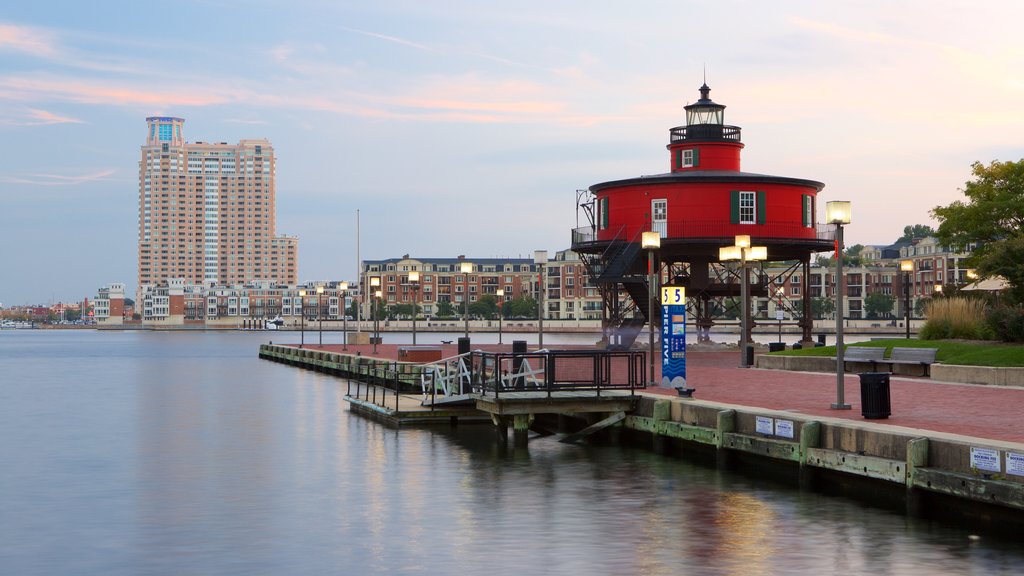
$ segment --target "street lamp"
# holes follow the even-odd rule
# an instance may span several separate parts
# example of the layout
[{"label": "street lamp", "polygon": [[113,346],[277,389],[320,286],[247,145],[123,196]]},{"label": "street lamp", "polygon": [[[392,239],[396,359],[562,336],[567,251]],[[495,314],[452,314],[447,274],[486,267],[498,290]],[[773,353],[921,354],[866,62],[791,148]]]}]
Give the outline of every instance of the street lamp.
[{"label": "street lamp", "polygon": [[340,299],[340,305],[342,309],[343,323],[343,351],[347,351],[347,313],[346,298],[345,294],[348,289],[348,281],[338,283],[338,288]]},{"label": "street lamp", "polygon": [[306,290],[299,290],[300,304],[300,348],[304,348],[304,319],[305,315],[304,308],[304,302],[306,294]]},{"label": "street lamp", "polygon": [[655,386],[655,359],[654,332],[655,328],[654,305],[657,290],[656,286],[655,253],[660,247],[661,233],[654,231],[644,231],[641,237],[641,248],[648,252],[648,272],[649,276],[648,307],[649,339],[649,386]]},{"label": "street lamp", "polygon": [[420,275],[418,271],[410,271],[408,275],[408,280],[411,285],[411,288],[413,293],[412,310],[412,335],[413,345],[416,346],[416,328],[417,306]]},{"label": "street lamp", "polygon": [[543,306],[545,286],[544,285],[544,266],[548,261],[548,254],[546,250],[535,250],[534,255],[534,262],[537,266],[538,270],[538,310],[539,338],[538,345],[539,349],[543,349],[543,329],[544,311]]},{"label": "street lamp", "polygon": [[503,344],[502,343],[502,316],[504,296],[504,290],[500,288],[496,290],[496,294],[498,309],[498,317],[499,339],[499,345]]},{"label": "street lamp", "polygon": [[319,284],[316,288],[317,300],[317,309],[319,328],[319,346],[322,347],[322,322],[323,316],[322,295],[324,292],[324,286]]},{"label": "street lamp", "polygon": [[462,262],[460,265],[460,270],[464,277],[464,325],[464,335],[467,339],[469,336],[469,320],[468,313],[469,291],[468,277],[472,270],[472,263],[468,262]]},{"label": "street lamp", "polygon": [[380,293],[380,287],[381,281],[380,277],[370,277],[370,285],[371,289],[370,294],[373,299],[371,302],[371,308],[373,332],[373,353],[376,354],[377,350],[377,343],[379,338],[378,313],[378,300]]},{"label": "street lamp", "polygon": [[783,299],[785,295],[785,291],[783,287],[777,287],[776,293],[778,304],[778,308],[776,312],[776,316],[778,323],[778,342],[782,343],[782,327],[781,327],[784,316],[783,305]]},{"label": "street lamp", "polygon": [[851,203],[847,201],[831,201],[826,203],[826,222],[836,225],[836,280],[835,284],[836,308],[836,353],[837,393],[836,402],[831,405],[831,409],[850,410],[852,406],[844,401],[844,376],[845,370],[843,336],[843,297],[845,290],[845,279],[843,275],[843,225],[851,223]]},{"label": "street lamp", "polygon": [[900,269],[904,274],[904,299],[906,334],[906,338],[910,340],[910,319],[911,315],[910,302],[910,275],[914,267],[913,261],[908,259],[900,260]]},{"label": "street lamp", "polygon": [[380,324],[379,320],[382,291],[378,290],[374,293],[375,315],[374,324],[375,334],[373,351],[376,355],[378,342],[381,340],[380,333]]},{"label": "street lamp", "polygon": [[741,356],[741,367],[745,368],[749,367],[748,356],[750,325],[749,262],[756,261],[762,261],[767,259],[767,246],[751,246],[750,235],[736,235],[734,239],[735,245],[719,248],[719,261],[739,260],[741,269],[741,332],[739,345]]}]

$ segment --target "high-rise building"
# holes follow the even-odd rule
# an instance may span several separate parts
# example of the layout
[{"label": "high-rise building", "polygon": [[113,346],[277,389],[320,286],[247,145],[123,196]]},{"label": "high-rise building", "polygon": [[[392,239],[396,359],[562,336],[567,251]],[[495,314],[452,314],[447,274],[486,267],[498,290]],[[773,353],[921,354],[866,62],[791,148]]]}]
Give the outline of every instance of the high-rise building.
[{"label": "high-rise building", "polygon": [[172,278],[194,285],[231,286],[253,281],[264,281],[295,285],[297,276],[297,237],[275,235],[275,159],[273,147],[267,139],[241,140],[238,144],[197,142],[186,143],[183,132],[184,119],[172,117],[149,117],[146,144],[142,147],[139,168],[139,222],[138,285],[140,290],[145,286],[165,285]]}]

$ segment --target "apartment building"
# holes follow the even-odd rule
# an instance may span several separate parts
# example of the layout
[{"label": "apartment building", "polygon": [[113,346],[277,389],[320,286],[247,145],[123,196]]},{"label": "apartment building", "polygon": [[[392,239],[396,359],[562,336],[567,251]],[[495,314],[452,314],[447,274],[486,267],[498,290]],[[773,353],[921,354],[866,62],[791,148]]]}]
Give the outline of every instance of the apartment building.
[{"label": "apartment building", "polygon": [[139,164],[138,300],[142,301],[143,287],[157,288],[173,279],[186,285],[229,286],[256,281],[267,281],[293,286],[297,280],[297,237],[277,235],[275,230],[276,198],[276,163],[273,146],[265,139],[241,140],[238,144],[199,142],[187,143],[183,134],[184,119],[173,117],[149,117],[148,133]]}]

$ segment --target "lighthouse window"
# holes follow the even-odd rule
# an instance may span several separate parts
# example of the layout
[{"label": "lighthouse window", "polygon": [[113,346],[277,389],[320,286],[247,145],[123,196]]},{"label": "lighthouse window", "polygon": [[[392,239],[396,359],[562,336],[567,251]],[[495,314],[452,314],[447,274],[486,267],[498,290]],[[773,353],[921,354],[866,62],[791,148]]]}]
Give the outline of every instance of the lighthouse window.
[{"label": "lighthouse window", "polygon": [[697,166],[698,162],[698,149],[686,149],[684,150],[680,150],[679,163],[680,168]]},{"label": "lighthouse window", "polygon": [[754,224],[756,221],[756,192],[741,191],[739,195],[739,219],[741,224]]}]

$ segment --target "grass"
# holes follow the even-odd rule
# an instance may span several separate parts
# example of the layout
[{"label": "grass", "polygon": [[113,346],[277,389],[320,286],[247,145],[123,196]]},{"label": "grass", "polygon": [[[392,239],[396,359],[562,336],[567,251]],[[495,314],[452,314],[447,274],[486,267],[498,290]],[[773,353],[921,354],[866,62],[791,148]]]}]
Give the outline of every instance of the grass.
[{"label": "grass", "polygon": [[[886,356],[890,356],[893,347],[938,348],[937,361],[945,364],[996,367],[1024,367],[1024,345],[1014,344],[964,342],[955,340],[880,339],[850,344],[850,346],[884,347],[887,349]],[[773,353],[779,355],[835,357],[835,345],[798,350],[788,350]]]}]

